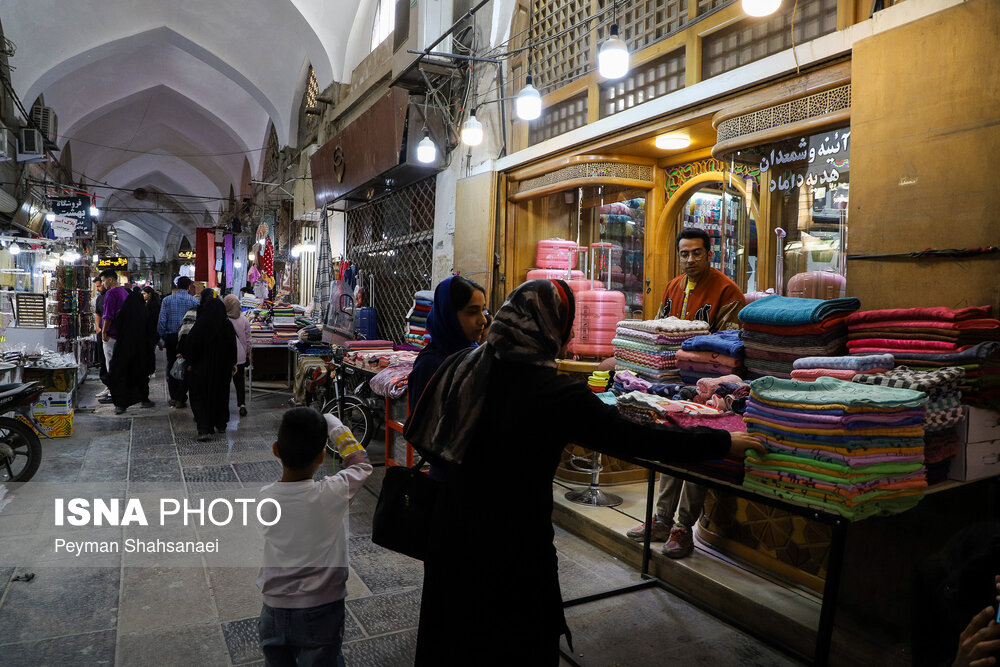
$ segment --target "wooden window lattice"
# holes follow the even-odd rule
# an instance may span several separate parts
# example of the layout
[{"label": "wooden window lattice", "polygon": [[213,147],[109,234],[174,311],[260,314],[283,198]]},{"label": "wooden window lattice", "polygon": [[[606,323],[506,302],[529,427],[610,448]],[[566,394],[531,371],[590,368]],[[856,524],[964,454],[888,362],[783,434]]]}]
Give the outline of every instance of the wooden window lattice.
[{"label": "wooden window lattice", "polygon": [[699,17],[716,10],[734,3],[736,0],[697,0],[697,14]]},{"label": "wooden window lattice", "polygon": [[685,49],[679,49],[647,64],[633,69],[628,75],[620,80],[602,85],[600,89],[600,118],[606,117],[683,88],[685,84]]},{"label": "wooden window lattice", "polygon": [[547,108],[540,118],[530,123],[529,130],[529,140],[531,144],[536,144],[587,124],[588,120],[587,95],[584,93],[559,103],[554,104]]},{"label": "wooden window lattice", "polygon": [[[620,36],[628,45],[630,52],[634,53],[665,38],[670,34],[680,29],[686,21],[687,13],[687,0],[642,0],[637,2],[619,3],[617,14],[617,21]],[[609,12],[602,17],[601,25],[596,28],[598,44],[603,43],[608,37],[611,24],[613,20],[613,13]],[[612,0],[598,0],[598,10],[602,11],[612,6]],[[720,0],[724,2],[733,0]]]},{"label": "wooden window lattice", "polygon": [[554,85],[562,85],[590,71],[590,26],[585,23],[553,39],[541,41],[583,21],[590,15],[590,0],[533,0],[532,21],[530,33],[531,55],[531,71],[536,89]]},{"label": "wooden window lattice", "polygon": [[[703,39],[703,80],[782,51],[792,47],[791,17],[793,8],[792,3],[787,3],[778,14],[760,19],[749,19],[707,36]],[[799,45],[835,31],[837,27],[837,0],[801,0],[798,4],[794,31],[795,43]]]}]

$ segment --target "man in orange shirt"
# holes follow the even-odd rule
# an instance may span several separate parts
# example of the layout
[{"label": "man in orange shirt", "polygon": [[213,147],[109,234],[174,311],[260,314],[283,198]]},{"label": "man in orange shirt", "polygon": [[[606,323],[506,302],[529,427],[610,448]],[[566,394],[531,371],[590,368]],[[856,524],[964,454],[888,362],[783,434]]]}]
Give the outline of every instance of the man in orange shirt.
[{"label": "man in orange shirt", "polygon": [[[666,288],[658,317],[674,316],[682,319],[707,321],[712,332],[732,328],[739,328],[738,313],[745,305],[745,298],[740,288],[720,271],[710,266],[710,236],[702,229],[684,228],[677,237],[677,247],[683,273],[671,281]],[[652,534],[653,541],[665,541],[662,553],[673,558],[683,558],[693,551],[693,527],[702,512],[707,489],[661,473]],[[644,523],[627,531],[627,537],[639,541],[644,540]]]}]

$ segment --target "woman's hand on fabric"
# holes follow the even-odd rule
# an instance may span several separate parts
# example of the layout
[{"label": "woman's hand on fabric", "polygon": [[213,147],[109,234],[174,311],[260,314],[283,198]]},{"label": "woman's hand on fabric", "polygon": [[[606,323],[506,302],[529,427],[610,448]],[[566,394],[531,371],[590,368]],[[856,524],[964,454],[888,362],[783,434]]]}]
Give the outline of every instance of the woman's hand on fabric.
[{"label": "woman's hand on fabric", "polygon": [[237,373],[238,367],[234,365],[232,369],[231,375],[235,375]]},{"label": "woman's hand on fabric", "polygon": [[984,667],[996,664],[995,654],[1000,650],[1000,626],[994,621],[995,608],[990,606],[977,613],[959,637],[958,650],[952,667]]},{"label": "woman's hand on fabric", "polygon": [[742,432],[730,432],[731,440],[731,446],[728,454],[728,458],[740,460],[743,459],[746,451],[751,449],[762,454],[765,450],[764,445],[758,437]]}]

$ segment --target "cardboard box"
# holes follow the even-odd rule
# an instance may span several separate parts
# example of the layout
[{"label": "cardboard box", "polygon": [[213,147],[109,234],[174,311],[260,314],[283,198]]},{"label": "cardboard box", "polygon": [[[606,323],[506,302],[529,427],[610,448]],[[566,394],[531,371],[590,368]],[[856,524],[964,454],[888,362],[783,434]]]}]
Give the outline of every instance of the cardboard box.
[{"label": "cardboard box", "polygon": [[956,455],[952,460],[948,475],[949,479],[961,481],[971,481],[1000,475],[1000,439],[982,442],[971,442],[963,446],[960,446]]},{"label": "cardboard box", "polygon": [[[59,415],[36,415],[35,417],[42,426],[48,431],[48,435],[53,438],[62,437],[69,437],[73,435],[73,413],[71,410],[69,414]],[[38,431],[21,415],[17,415],[17,419],[26,424],[38,433]],[[39,433],[39,436],[44,438],[44,434]]]},{"label": "cardboard box", "polygon": [[1000,413],[968,405],[966,418],[967,428],[966,434],[968,443],[986,442],[1000,439]]},{"label": "cardboard box", "polygon": [[46,391],[59,392],[70,392],[76,387],[77,367],[55,369],[47,368],[42,368],[24,367],[22,370],[22,382],[36,381],[40,382]]},{"label": "cardboard box", "polygon": [[73,396],[72,392],[43,392],[36,402],[32,404],[32,411],[35,416],[48,415],[66,415],[73,412]]}]

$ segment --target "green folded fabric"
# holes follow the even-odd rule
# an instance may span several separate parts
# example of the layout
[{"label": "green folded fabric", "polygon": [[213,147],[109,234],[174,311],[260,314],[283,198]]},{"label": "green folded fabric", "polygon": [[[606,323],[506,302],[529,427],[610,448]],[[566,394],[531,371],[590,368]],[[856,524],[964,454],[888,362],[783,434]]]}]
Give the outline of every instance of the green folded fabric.
[{"label": "green folded fabric", "polygon": [[911,390],[847,382],[831,377],[821,377],[812,382],[806,382],[767,377],[751,381],[751,389],[754,394],[764,400],[812,405],[841,404],[853,407],[884,407],[888,408],[909,407],[919,407],[926,403],[927,397],[925,393]]}]

